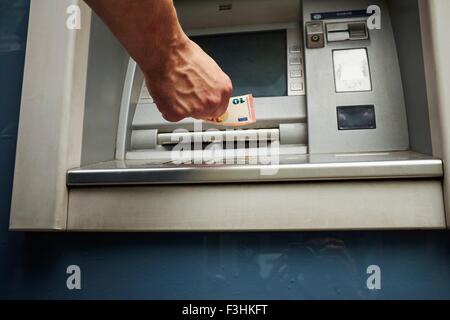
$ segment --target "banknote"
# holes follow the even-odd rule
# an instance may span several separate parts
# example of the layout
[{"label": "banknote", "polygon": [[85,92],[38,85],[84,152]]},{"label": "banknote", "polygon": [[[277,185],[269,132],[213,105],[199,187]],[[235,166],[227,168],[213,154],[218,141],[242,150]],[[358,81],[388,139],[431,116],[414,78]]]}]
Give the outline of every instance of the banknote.
[{"label": "banknote", "polygon": [[224,126],[242,126],[254,123],[256,122],[256,117],[254,107],[254,100],[252,94],[247,94],[249,95],[245,95],[231,98],[229,104],[227,111],[221,116],[217,118],[209,119],[206,122]]}]

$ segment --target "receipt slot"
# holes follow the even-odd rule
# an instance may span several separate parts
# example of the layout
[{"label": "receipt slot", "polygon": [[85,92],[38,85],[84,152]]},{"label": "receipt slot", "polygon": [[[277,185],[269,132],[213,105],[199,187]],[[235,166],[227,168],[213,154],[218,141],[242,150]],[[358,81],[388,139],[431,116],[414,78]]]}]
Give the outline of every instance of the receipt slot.
[{"label": "receipt slot", "polygon": [[[450,3],[446,0],[415,1],[397,0],[241,0],[235,1],[175,0],[180,21],[188,36],[208,53],[233,80],[233,96],[253,93],[257,122],[234,130],[189,119],[176,123],[167,122],[160,115],[144,81],[142,72],[106,27],[81,0],[40,0],[31,2],[29,27],[10,224],[11,230],[124,231],[209,231],[445,229],[450,215],[450,180],[444,167],[450,159],[450,99],[446,91],[450,80],[450,48],[446,33],[439,31],[449,29]],[[72,30],[65,28],[67,7],[76,4],[81,8],[81,30]],[[369,29],[367,8],[374,5],[381,9],[380,29]]]}]

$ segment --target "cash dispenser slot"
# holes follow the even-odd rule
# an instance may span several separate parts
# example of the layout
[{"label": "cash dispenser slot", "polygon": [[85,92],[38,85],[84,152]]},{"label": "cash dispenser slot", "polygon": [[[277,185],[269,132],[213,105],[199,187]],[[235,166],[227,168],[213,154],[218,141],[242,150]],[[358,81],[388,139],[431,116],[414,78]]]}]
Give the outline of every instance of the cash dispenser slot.
[{"label": "cash dispenser slot", "polygon": [[192,141],[211,142],[244,141],[248,142],[261,141],[272,141],[276,140],[279,141],[279,129],[262,129],[258,130],[234,130],[222,131],[218,130],[201,132],[186,132],[164,133],[158,134],[157,141],[159,145],[172,145],[177,144],[183,141]]},{"label": "cash dispenser slot", "polygon": [[260,152],[263,149],[271,148],[272,145],[276,143],[278,148],[277,152],[281,154],[307,154],[307,127],[306,123],[288,123],[286,124],[281,124],[276,128],[248,129],[210,129],[203,131],[189,131],[184,129],[173,132],[161,132],[157,129],[137,129],[132,131],[130,150],[126,153],[125,160],[142,160],[149,159],[168,160],[172,159],[171,151],[181,148],[185,148],[189,145],[193,152],[192,157],[200,155],[214,145],[214,147],[220,146],[224,151],[222,159],[235,158],[235,154],[248,155]]},{"label": "cash dispenser slot", "polygon": [[280,124],[279,128],[257,129],[231,130],[209,130],[200,132],[183,130],[172,132],[164,132],[160,133],[157,129],[134,130],[131,135],[131,151],[146,150],[151,150],[163,146],[170,146],[182,143],[193,142],[201,142],[205,143],[214,142],[254,142],[265,141],[278,142],[283,145],[307,145],[307,124],[295,123],[293,124]]}]

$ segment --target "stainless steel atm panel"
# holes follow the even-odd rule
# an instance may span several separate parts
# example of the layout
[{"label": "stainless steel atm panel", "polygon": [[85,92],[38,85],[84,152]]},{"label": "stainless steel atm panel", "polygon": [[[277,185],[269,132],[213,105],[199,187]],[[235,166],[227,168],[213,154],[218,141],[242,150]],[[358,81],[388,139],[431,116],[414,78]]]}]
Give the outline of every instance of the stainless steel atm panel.
[{"label": "stainless steel atm panel", "polygon": [[[273,72],[283,81],[276,91],[262,90],[256,96],[257,124],[237,130],[215,128],[187,119],[179,123],[166,123],[158,113],[146,88],[140,70],[97,17],[80,1],[32,1],[11,218],[11,230],[132,231],[177,231],[415,229],[446,228],[445,206],[448,200],[448,181],[443,166],[449,154],[447,125],[450,120],[445,105],[449,103],[446,94],[450,64],[443,57],[450,55],[450,49],[441,30],[449,27],[446,17],[450,10],[448,2],[443,0],[425,1],[281,0],[240,0],[223,7],[223,1],[176,1],[181,24],[193,39],[206,41],[213,56],[216,40],[222,37],[258,39],[257,46],[248,45],[247,55],[251,58],[253,48],[275,46]],[[221,162],[201,162],[205,150],[200,148],[181,164],[172,161],[173,139],[182,136],[202,139],[213,134],[222,139],[225,152]],[[80,5],[82,14],[82,28],[77,31],[57,27],[65,22],[63,14],[48,20],[48,11],[63,12],[69,4]],[[376,3],[381,10],[381,30],[368,28],[366,8]],[[243,59],[231,54],[225,54],[215,59],[223,66]],[[270,162],[258,157],[258,152],[276,150],[277,154]],[[253,137],[267,136],[263,143],[253,144]],[[244,143],[225,144],[230,139]],[[232,77],[239,83],[239,72]]]},{"label": "stainless steel atm panel", "polygon": [[[303,15],[307,37],[311,25],[320,24],[324,40],[323,47],[310,46],[306,43],[305,57],[306,63],[309,136],[309,148],[311,153],[383,152],[410,150],[407,122],[407,117],[398,55],[389,11],[385,1],[347,1],[317,0],[319,1],[303,1]],[[367,26],[367,12],[361,8],[369,8],[370,5],[377,5],[382,12],[380,29],[369,30]],[[346,15],[340,14],[345,11]]]}]

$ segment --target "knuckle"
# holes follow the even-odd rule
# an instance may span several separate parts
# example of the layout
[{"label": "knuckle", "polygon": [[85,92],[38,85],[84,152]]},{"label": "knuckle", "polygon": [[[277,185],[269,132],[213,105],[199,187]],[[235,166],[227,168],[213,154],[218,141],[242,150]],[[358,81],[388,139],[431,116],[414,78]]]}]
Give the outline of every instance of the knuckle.
[{"label": "knuckle", "polygon": [[223,87],[221,93],[222,102],[224,102],[225,101],[228,105],[228,102],[232,94],[232,91],[233,89],[231,84]]},{"label": "knuckle", "polygon": [[231,94],[233,90],[233,86],[231,82],[231,80],[227,85],[225,89],[226,93],[231,95]]},{"label": "knuckle", "polygon": [[226,93],[231,93],[233,89],[233,87],[231,79],[227,76],[226,75],[226,80],[224,86],[224,91],[228,92]]},{"label": "knuckle", "polygon": [[215,108],[216,107],[220,105],[222,101],[221,97],[220,97],[217,95],[212,95],[207,98],[207,106]]}]

